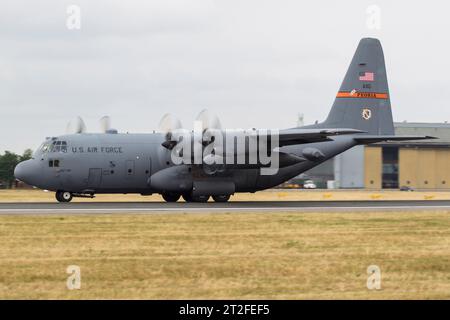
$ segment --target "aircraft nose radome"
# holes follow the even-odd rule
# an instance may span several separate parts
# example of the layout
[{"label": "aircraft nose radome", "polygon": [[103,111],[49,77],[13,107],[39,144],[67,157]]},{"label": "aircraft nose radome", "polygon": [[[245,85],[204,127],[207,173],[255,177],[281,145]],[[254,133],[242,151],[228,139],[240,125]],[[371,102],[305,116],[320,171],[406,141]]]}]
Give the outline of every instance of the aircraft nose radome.
[{"label": "aircraft nose radome", "polygon": [[14,170],[14,174],[15,178],[26,183],[30,183],[29,182],[30,175],[32,170],[31,169],[32,166],[30,165],[31,160],[27,160],[22,162],[21,162],[16,166]]},{"label": "aircraft nose radome", "polygon": [[23,162],[19,162],[21,163],[17,164],[14,170],[14,174],[15,178],[22,181],[23,177],[24,169],[23,170],[24,164]]}]

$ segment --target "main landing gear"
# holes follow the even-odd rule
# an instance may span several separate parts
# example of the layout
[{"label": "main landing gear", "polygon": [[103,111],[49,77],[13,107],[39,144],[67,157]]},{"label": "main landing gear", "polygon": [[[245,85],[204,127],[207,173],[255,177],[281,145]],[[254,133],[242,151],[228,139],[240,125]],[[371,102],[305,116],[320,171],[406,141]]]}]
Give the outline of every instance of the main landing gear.
[{"label": "main landing gear", "polygon": [[180,197],[180,194],[172,193],[163,193],[162,195],[163,199],[167,202],[177,202]]},{"label": "main landing gear", "polygon": [[203,203],[207,202],[210,196],[204,196],[206,195],[198,196],[194,196],[190,193],[186,193],[182,195],[183,199],[187,202],[203,202]]},{"label": "main landing gear", "polygon": [[228,202],[229,198],[230,200],[230,195],[216,195],[212,196],[212,197],[215,202]]},{"label": "main landing gear", "polygon": [[[193,196],[191,193],[178,194],[176,193],[163,193],[162,195],[163,199],[167,202],[176,202],[179,200],[180,196],[186,201],[184,202],[190,202],[205,203],[209,200],[210,196],[208,195]],[[230,199],[230,195],[214,195],[212,197],[215,202],[226,202]]]},{"label": "main landing gear", "polygon": [[71,192],[59,190],[55,193],[55,196],[58,202],[66,202],[66,203],[71,201],[73,197]]}]

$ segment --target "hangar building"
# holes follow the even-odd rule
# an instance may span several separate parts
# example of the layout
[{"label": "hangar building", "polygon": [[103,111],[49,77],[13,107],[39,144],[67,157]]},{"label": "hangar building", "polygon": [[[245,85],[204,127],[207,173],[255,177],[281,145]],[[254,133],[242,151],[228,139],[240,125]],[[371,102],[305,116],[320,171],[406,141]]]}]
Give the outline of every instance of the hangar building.
[{"label": "hangar building", "polygon": [[412,123],[402,122],[394,124],[396,135],[425,135],[437,137],[440,139],[405,142],[387,142],[366,146],[357,146],[305,173],[301,178],[314,180],[319,187],[326,187],[327,181],[334,180],[336,188],[363,188],[374,189],[407,187],[414,189],[445,189],[450,190],[450,123]]}]

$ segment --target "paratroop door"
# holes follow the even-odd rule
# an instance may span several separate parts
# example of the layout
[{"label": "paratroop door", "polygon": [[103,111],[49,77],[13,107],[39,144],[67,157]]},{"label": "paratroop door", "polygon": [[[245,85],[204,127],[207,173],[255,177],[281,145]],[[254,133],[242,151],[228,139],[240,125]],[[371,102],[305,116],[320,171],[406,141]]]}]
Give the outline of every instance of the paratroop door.
[{"label": "paratroop door", "polygon": [[88,184],[88,188],[91,188],[96,189],[100,187],[101,183],[102,173],[102,169],[98,168],[90,168],[89,171]]}]

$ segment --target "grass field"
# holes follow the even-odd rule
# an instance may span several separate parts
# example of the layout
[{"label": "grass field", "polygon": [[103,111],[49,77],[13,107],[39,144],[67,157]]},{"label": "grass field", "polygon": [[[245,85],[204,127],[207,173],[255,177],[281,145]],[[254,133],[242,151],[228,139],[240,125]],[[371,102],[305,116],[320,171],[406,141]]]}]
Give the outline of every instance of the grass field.
[{"label": "grass field", "polygon": [[[450,200],[450,192],[440,191],[422,191],[406,192],[395,190],[328,190],[292,190],[270,189],[269,190],[252,193],[239,193],[232,196],[231,201],[325,201],[348,200]],[[41,190],[0,190],[0,202],[56,202],[54,192],[45,192]],[[99,194],[94,200],[89,198],[75,198],[71,201],[78,202],[87,202],[98,201],[102,202],[109,201],[164,201],[161,196],[156,194],[151,196],[142,196],[138,194],[104,194],[106,195]]]},{"label": "grass field", "polygon": [[[302,299],[306,298],[357,299],[430,299],[435,298],[450,299],[450,211],[363,213],[312,213],[286,212],[268,213],[166,214],[136,215],[128,214],[106,215],[80,215],[0,216],[0,298],[76,299],[119,298],[183,298]],[[81,289],[69,291],[66,287],[66,267],[73,264],[81,267]],[[366,288],[367,267],[374,264],[381,268],[382,289],[373,291]]]}]

